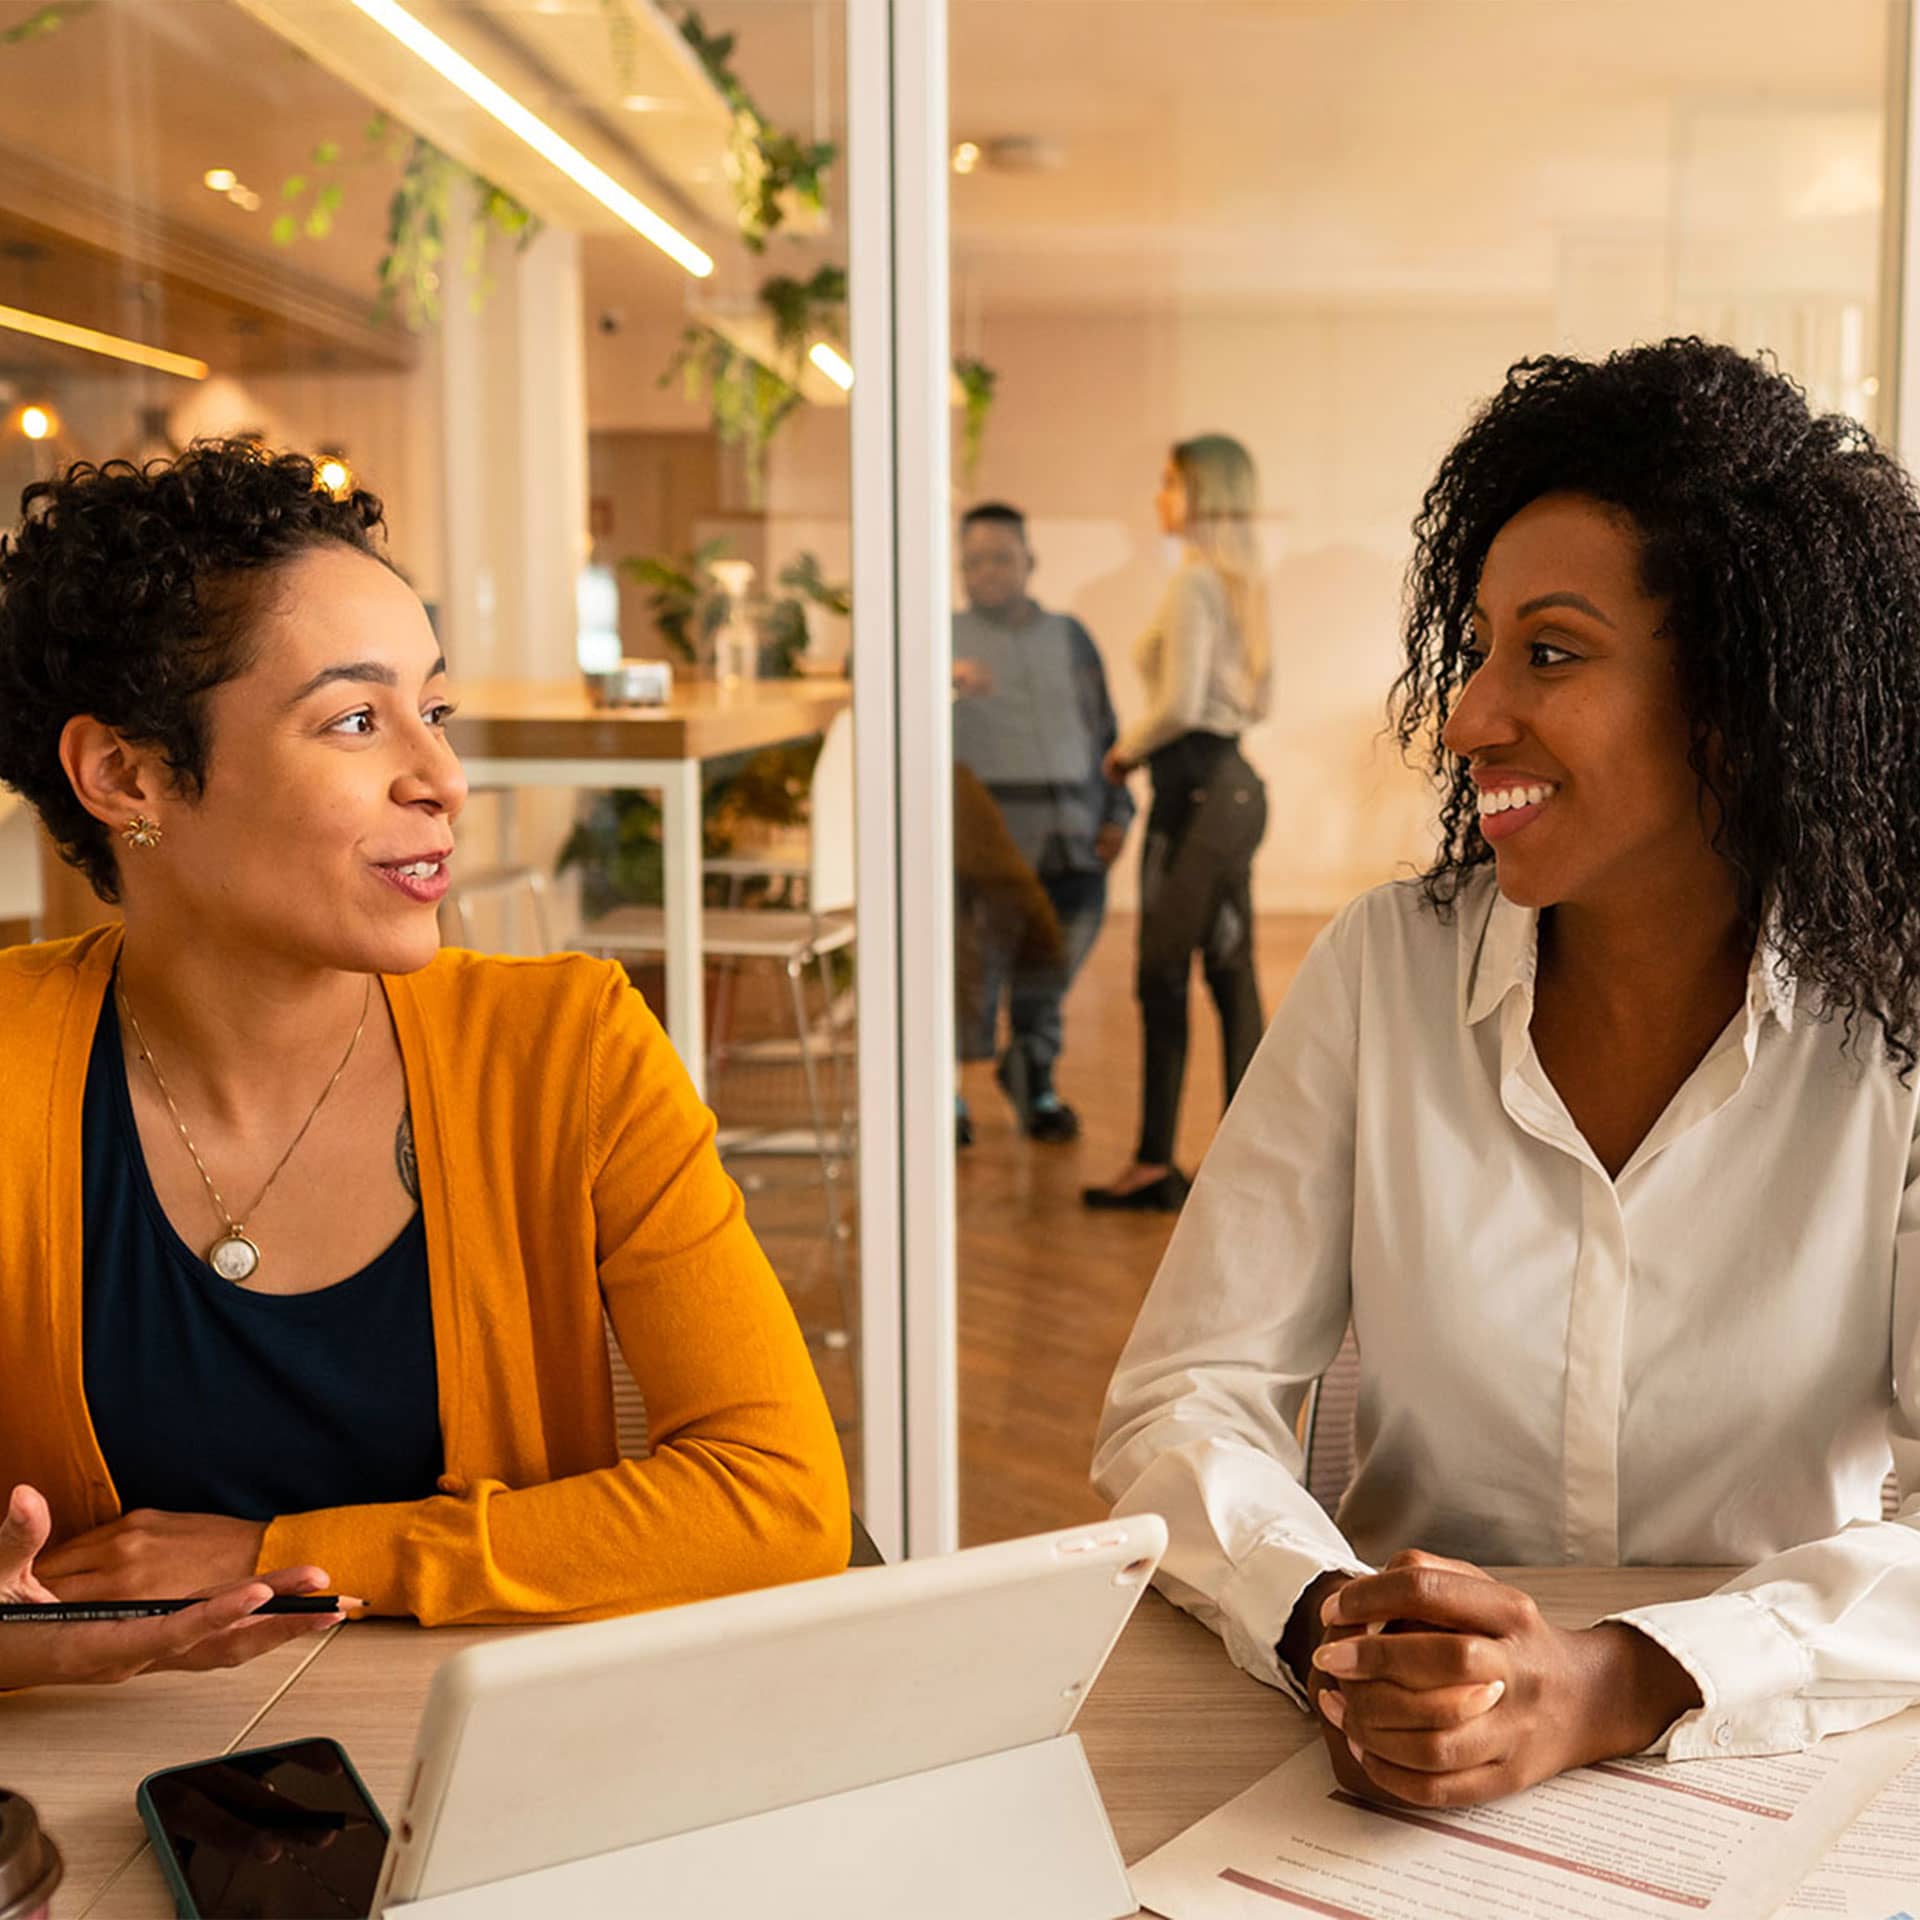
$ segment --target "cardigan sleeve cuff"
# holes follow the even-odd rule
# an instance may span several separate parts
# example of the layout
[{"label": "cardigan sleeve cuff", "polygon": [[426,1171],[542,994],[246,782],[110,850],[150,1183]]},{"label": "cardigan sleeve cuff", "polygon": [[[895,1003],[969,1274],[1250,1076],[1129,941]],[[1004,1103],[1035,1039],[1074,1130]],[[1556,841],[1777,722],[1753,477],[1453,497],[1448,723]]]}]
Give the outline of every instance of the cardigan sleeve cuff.
[{"label": "cardigan sleeve cuff", "polygon": [[405,1615],[415,1612],[405,1588],[401,1542],[408,1521],[420,1503],[403,1503],[324,1509],[279,1517],[268,1523],[258,1558],[257,1573],[305,1563],[320,1567],[327,1574],[330,1590],[365,1602],[371,1613]]},{"label": "cardigan sleeve cuff", "polygon": [[1674,1759],[1747,1757],[1802,1750],[1812,1742],[1807,1704],[1798,1696],[1808,1677],[1807,1653],[1770,1611],[1742,1591],[1628,1610],[1608,1617],[1634,1628],[1656,1642],[1688,1672],[1700,1691],[1703,1705],[1680,1716],[1647,1751]]}]

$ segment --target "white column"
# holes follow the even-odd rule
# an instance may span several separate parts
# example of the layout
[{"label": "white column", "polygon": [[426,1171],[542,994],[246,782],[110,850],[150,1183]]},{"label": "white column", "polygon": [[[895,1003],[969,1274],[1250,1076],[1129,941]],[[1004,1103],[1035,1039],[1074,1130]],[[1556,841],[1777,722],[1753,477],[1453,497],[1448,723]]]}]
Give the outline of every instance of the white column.
[{"label": "white column", "polygon": [[563,678],[576,672],[577,578],[589,546],[584,324],[580,241],[578,235],[547,227],[524,251],[511,254],[516,356],[512,390],[518,402],[517,439],[519,455],[513,489],[523,551],[517,623],[522,641],[515,671],[536,678]]},{"label": "white column", "polygon": [[[455,678],[563,678],[575,672],[576,581],[587,540],[587,429],[579,236],[549,226],[522,250],[498,235],[489,242],[487,265],[493,283],[476,311],[463,263],[467,198],[459,194],[452,214],[435,359],[439,377],[444,513],[444,564],[441,629]],[[540,790],[494,800],[471,816],[467,838],[478,851],[473,866],[524,860],[549,874],[571,826],[577,797],[571,790]],[[555,938],[565,939],[577,917],[577,892],[570,875],[555,883]],[[525,942],[528,928],[482,914],[484,941]]]},{"label": "white column", "polygon": [[1915,31],[1914,0],[1890,0],[1885,118],[1885,178],[1882,268],[1879,437],[1913,470],[1920,470],[1920,178],[1920,144],[1915,141],[1914,108],[1920,89],[1916,84],[1920,48]]},{"label": "white column", "polygon": [[883,1553],[951,1551],[958,1536],[954,1121],[949,562],[947,15],[945,0],[848,0],[854,628],[859,815],[860,1067],[865,1516]]}]

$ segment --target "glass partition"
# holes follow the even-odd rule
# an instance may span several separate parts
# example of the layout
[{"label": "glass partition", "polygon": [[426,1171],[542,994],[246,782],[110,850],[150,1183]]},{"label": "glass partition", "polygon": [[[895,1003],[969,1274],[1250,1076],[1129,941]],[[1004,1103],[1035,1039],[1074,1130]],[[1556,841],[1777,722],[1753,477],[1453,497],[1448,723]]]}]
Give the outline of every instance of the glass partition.
[{"label": "glass partition", "polygon": [[[160,459],[204,435],[241,435],[323,456],[329,485],[368,487],[384,500],[393,556],[434,617],[464,706],[453,731],[474,780],[444,933],[456,942],[512,952],[571,946],[620,958],[657,1008],[717,1113],[723,1154],[807,1334],[860,1495],[863,1462],[856,1026],[859,993],[850,690],[846,25],[840,0],[656,6],[648,0],[419,0],[5,0],[0,6],[0,497],[78,460]],[[32,820],[8,798],[0,815],[0,924],[59,933],[106,911],[36,853]],[[644,1409],[626,1405],[626,1440],[643,1445]]]},{"label": "glass partition", "polygon": [[[1199,0],[1150,8],[1074,0],[950,0],[954,340],[970,375],[976,442],[957,462],[953,740],[970,809],[957,808],[961,1533],[985,1540],[1098,1513],[1086,1474],[1105,1384],[1176,1218],[1154,1205],[1094,1211],[1081,1196],[1141,1165],[1193,1173],[1219,1120],[1225,1086],[1320,926],[1345,900],[1425,859],[1429,795],[1382,734],[1412,518],[1441,453],[1515,359],[1693,332],[1774,352],[1817,401],[1877,424],[1883,353],[1882,221],[1890,10],[1878,0],[1809,9],[1781,0],[1730,11],[1713,0],[1565,0],[1542,6]],[[1147,774],[1112,787],[1099,772],[1109,698],[1123,746],[1148,726],[1152,635],[1180,561],[1165,513],[1171,450],[1200,442],[1183,484],[1252,514],[1244,559],[1270,633],[1271,709],[1241,737],[1244,769],[1194,760],[1192,786],[1223,778],[1265,828],[1186,845],[1173,874],[1141,871]],[[1143,1036],[1141,995],[1155,1001],[1156,1035]]]}]

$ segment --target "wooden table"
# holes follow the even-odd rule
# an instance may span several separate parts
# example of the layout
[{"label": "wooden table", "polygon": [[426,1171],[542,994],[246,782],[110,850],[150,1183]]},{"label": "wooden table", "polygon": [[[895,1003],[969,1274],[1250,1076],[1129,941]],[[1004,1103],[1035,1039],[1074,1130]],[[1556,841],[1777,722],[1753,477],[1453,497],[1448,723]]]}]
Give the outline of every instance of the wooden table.
[{"label": "wooden table", "polygon": [[463,684],[449,736],[475,788],[655,789],[661,795],[666,937],[667,1030],[687,1070],[704,1095],[706,1062],[702,951],[702,761],[822,733],[851,699],[850,683],[837,679],[800,678],[762,681],[732,689],[710,682],[677,680],[674,700],[660,707],[603,709],[593,704],[583,681],[543,682],[491,680]]},{"label": "wooden table", "polygon": [[[238,1748],[323,1732],[340,1740],[383,1807],[401,1801],[418,1718],[434,1671],[452,1652],[502,1629],[424,1631],[401,1623],[373,1622],[336,1630],[311,1651],[296,1648],[225,1676],[155,1676],[119,1689],[45,1689],[0,1702],[0,1781],[32,1798],[66,1854],[68,1872],[54,1920],[170,1920],[171,1900],[147,1850],[132,1798],[138,1779],[155,1768]],[[1283,1698],[1232,1667],[1215,1636],[1154,1594],[1145,1599],[1076,1721],[1125,1859],[1135,1861],[1261,1777],[1317,1735],[1312,1724]],[[1706,1593],[1726,1579],[1726,1570],[1554,1569],[1512,1572],[1557,1624],[1580,1625],[1621,1607]]]}]

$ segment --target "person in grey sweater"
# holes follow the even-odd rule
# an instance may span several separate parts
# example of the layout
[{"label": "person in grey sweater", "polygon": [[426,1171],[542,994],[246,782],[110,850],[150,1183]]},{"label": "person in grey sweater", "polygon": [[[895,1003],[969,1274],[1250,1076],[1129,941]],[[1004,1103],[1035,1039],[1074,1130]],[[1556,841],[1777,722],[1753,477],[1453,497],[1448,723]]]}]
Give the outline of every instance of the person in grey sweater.
[{"label": "person in grey sweater", "polygon": [[[992,1057],[1002,997],[1009,1004],[1011,1039],[997,1072],[1030,1138],[1052,1142],[1072,1140],[1079,1121],[1054,1088],[1054,1069],[1063,1045],[1062,999],[1102,924],[1108,869],[1121,850],[1135,807],[1125,788],[1102,777],[1102,761],[1118,734],[1100,655],[1080,621],[1040,607],[1027,592],[1035,564],[1024,516],[1012,506],[990,502],[974,508],[961,520],[960,559],[968,606],[954,615],[954,758],[981,782],[998,807],[1009,834],[1050,899],[1062,933],[1058,963],[1035,969],[989,932],[979,943],[983,986],[958,1037],[963,1060]],[[972,1133],[964,1106],[958,1118],[962,1145]]]}]

